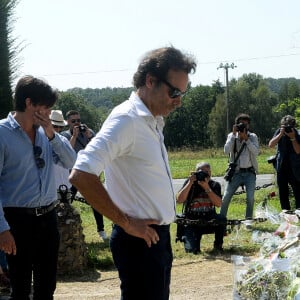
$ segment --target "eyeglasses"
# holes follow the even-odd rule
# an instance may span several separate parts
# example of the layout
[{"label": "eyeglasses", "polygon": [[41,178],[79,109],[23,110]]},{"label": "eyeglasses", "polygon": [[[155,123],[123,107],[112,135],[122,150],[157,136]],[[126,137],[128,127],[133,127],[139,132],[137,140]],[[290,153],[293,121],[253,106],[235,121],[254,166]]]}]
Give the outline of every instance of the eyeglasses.
[{"label": "eyeglasses", "polygon": [[183,97],[186,93],[188,91],[182,92],[177,88],[175,87],[166,80],[164,79],[160,79],[160,81],[161,81],[169,87],[169,97],[173,99],[179,97]]},{"label": "eyeglasses", "polygon": [[75,123],[80,123],[81,121],[81,119],[73,119],[69,121],[72,121],[70,122],[74,124]]},{"label": "eyeglasses", "polygon": [[45,163],[44,159],[40,157],[42,153],[42,148],[38,146],[33,146],[33,150],[34,156],[36,163],[36,164],[39,169],[44,168],[45,164]]},{"label": "eyeglasses", "polygon": [[57,128],[61,129],[65,127],[63,126],[61,126],[53,125],[53,128],[57,129]]}]

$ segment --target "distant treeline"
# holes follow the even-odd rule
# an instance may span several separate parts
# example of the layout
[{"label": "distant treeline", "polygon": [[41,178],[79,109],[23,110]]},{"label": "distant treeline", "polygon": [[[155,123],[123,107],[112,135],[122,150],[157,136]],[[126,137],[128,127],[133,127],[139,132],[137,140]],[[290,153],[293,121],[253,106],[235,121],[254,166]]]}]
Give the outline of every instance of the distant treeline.
[{"label": "distant treeline", "polygon": [[[243,112],[251,116],[251,130],[257,134],[261,144],[267,144],[268,140],[272,137],[275,130],[279,125],[280,119],[287,114],[294,115],[300,123],[300,79],[290,78],[275,79],[271,78],[264,78],[260,75],[255,73],[248,73],[237,79],[232,79],[229,83],[228,117],[230,131],[236,114]],[[166,124],[164,132],[166,145],[170,149],[188,148],[193,149],[203,149],[211,147],[223,147],[227,133],[226,87],[218,80],[210,86],[193,86],[182,100],[182,106],[166,118]],[[127,99],[133,90],[133,87],[121,88],[108,88],[92,89],[72,88],[65,92],[60,92],[60,97],[56,107],[62,110],[64,114],[71,109],[79,110],[81,114],[81,119],[97,132],[110,111],[117,105]]]}]

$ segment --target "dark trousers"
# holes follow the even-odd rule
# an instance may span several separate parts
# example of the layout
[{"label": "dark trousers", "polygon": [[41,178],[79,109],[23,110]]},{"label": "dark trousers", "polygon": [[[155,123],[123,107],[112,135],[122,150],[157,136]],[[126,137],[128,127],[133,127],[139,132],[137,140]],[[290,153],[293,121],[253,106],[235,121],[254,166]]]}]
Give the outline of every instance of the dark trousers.
[{"label": "dark trousers", "polygon": [[201,226],[193,225],[186,225],[183,238],[185,250],[188,253],[192,253],[196,254],[200,253],[200,247],[201,239],[203,234],[214,233],[215,235],[214,248],[221,248],[223,244],[223,238],[225,233],[226,227],[226,223],[227,219],[223,216],[219,214],[214,213],[213,215],[209,214],[206,218],[204,215],[201,219],[205,221],[209,221],[213,219],[221,223],[217,225],[205,225]]},{"label": "dark trousers", "polygon": [[103,215],[99,213],[93,208],[93,212],[97,227],[97,231],[99,232],[100,231],[104,231],[104,224]]},{"label": "dark trousers", "polygon": [[121,283],[121,300],[169,300],[169,292],[171,269],[173,257],[172,253],[170,237],[169,225],[161,226],[153,225],[153,227],[158,233],[160,239],[158,243],[149,248],[144,240],[127,234],[121,227],[114,225],[110,241],[110,245],[115,265],[117,267]]},{"label": "dark trousers", "polygon": [[14,213],[13,211],[4,209],[5,217],[11,228],[10,230],[16,242],[17,251],[17,255],[7,255],[7,260],[9,269],[10,279],[12,289],[11,300],[28,300],[31,290],[32,274],[33,276],[33,300],[54,300],[53,296],[56,286],[56,277],[59,241],[59,233],[57,225],[57,217],[55,209],[48,213],[41,216],[36,216],[20,213]]},{"label": "dark trousers", "polygon": [[[93,210],[92,208],[94,216],[96,223],[98,233],[100,231],[104,231],[104,224],[103,215],[99,213],[93,208]],[[71,187],[70,189],[73,196],[74,198],[75,196],[77,192],[77,191],[76,187],[72,186]]]},{"label": "dark trousers", "polygon": [[289,197],[289,187],[288,185],[290,184],[294,194],[295,200],[295,208],[300,208],[300,181],[297,181],[295,177],[292,172],[291,167],[287,164],[283,164],[279,172],[278,170],[277,177],[277,182],[279,191],[279,195],[281,207],[283,209],[290,210],[291,208]]}]

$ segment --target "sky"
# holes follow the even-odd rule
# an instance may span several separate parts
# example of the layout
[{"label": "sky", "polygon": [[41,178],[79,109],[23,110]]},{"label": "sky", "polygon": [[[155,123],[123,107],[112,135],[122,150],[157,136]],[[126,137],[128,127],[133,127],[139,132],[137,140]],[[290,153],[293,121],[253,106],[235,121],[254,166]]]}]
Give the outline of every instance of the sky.
[{"label": "sky", "polygon": [[225,68],[219,68],[221,64],[233,64],[234,68],[228,68],[228,77],[237,79],[244,74],[257,73],[264,77],[281,78],[291,77],[300,78],[300,21],[299,16],[300,0],[164,0],[84,0],[20,0],[14,12],[13,34],[24,47],[19,56],[20,67],[17,73],[19,77],[28,74],[45,79],[51,85],[62,91],[75,87],[88,88],[121,87],[131,87],[133,75],[143,55],[150,50],[171,45],[187,53],[194,55],[198,63],[196,73],[190,76],[192,86],[201,85],[210,85],[218,79],[225,85]]}]

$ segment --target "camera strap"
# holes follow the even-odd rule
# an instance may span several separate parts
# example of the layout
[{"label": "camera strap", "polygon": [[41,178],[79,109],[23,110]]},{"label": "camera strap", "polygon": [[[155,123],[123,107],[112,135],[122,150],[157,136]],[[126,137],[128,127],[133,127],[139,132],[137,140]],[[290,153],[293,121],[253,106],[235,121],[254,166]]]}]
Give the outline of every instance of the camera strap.
[{"label": "camera strap", "polygon": [[[241,154],[241,153],[246,145],[246,144],[244,141],[243,143],[237,154],[237,155],[234,160],[233,162],[235,165],[238,159]],[[235,140],[235,151],[236,149],[236,138]]]},{"label": "camera strap", "polygon": [[184,202],[182,208],[182,213],[185,214],[186,214],[190,205],[190,204],[192,201],[194,195],[195,185],[193,184],[190,191],[188,195],[188,197],[187,201]]}]

